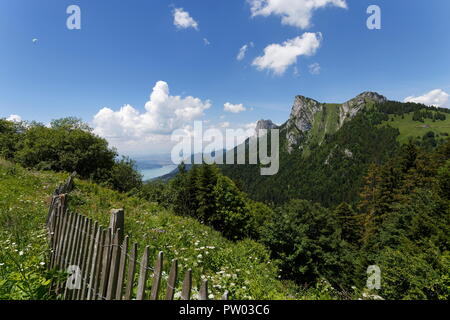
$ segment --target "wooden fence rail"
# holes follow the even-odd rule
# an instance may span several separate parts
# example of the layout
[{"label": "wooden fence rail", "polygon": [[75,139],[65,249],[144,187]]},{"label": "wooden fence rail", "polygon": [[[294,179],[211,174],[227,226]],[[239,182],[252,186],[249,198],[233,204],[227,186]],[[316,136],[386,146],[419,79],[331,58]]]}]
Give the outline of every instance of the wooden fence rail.
[{"label": "wooden fence rail", "polygon": [[[150,251],[148,246],[144,248],[141,259],[138,259],[138,247],[136,243],[130,245],[128,236],[124,234],[124,209],[111,210],[109,229],[103,228],[95,221],[80,214],[69,211],[67,205],[67,195],[73,189],[75,173],[69,177],[66,183],[60,186],[54,193],[52,197],[47,219],[51,251],[49,267],[69,272],[69,277],[67,281],[55,284],[54,290],[60,298],[74,300],[154,300],[161,299],[170,300],[174,299],[179,278],[178,261],[173,260],[167,273],[168,277],[163,277],[164,267],[164,253],[160,251],[154,262],[154,267],[150,267]],[[184,274],[180,296],[182,300],[190,300],[192,288],[192,270],[188,269]],[[205,279],[201,284],[198,297],[201,300],[208,300],[208,283]],[[222,299],[227,300],[229,293],[225,292]]]}]

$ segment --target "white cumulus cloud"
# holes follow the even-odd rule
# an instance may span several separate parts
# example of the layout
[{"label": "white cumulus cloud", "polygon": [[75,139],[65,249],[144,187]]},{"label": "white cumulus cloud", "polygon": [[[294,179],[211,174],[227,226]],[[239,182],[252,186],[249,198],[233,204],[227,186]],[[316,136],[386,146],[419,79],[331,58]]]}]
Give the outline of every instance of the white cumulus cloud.
[{"label": "white cumulus cloud", "polygon": [[176,8],[173,10],[174,24],[175,26],[180,29],[194,28],[194,29],[198,30],[198,22],[197,22],[190,16],[189,12],[186,11],[182,8]]},{"label": "white cumulus cloud", "polygon": [[449,94],[444,91],[441,89],[435,89],[421,96],[410,96],[405,98],[403,102],[411,102],[424,104],[430,106],[445,107],[449,107]]},{"label": "white cumulus cloud", "polygon": [[15,122],[21,122],[22,120],[21,116],[13,114],[14,115],[10,115],[6,120],[8,121]]},{"label": "white cumulus cloud", "polygon": [[269,70],[278,75],[282,75],[287,69],[291,65],[296,63],[299,56],[310,56],[315,54],[321,43],[322,39],[322,33],[311,33],[307,32],[302,35],[286,41],[281,44],[271,44],[264,49],[264,54],[255,59],[252,64],[259,70]]},{"label": "white cumulus cloud", "polygon": [[145,112],[141,112],[130,105],[125,105],[117,111],[107,108],[103,108],[94,116],[93,123],[95,133],[107,139],[115,146],[122,150],[135,151],[136,148],[151,147],[153,143],[159,143],[164,145],[165,142],[170,141],[170,135],[174,130],[186,128],[195,120],[203,116],[205,110],[211,107],[210,100],[202,101],[201,99],[188,96],[183,98],[179,96],[171,96],[169,90],[169,85],[163,81],[158,81],[155,85],[151,94],[150,99],[145,105]]},{"label": "white cumulus cloud", "polygon": [[314,11],[327,6],[334,6],[340,8],[347,8],[346,0],[247,0],[251,7],[252,16],[262,16],[266,17],[272,15],[282,16],[282,24],[289,25],[304,29],[309,27],[311,24],[311,19]]},{"label": "white cumulus cloud", "polygon": [[232,104],[228,102],[224,104],[224,111],[234,113],[239,113],[244,111],[247,109],[242,105],[244,104]]}]

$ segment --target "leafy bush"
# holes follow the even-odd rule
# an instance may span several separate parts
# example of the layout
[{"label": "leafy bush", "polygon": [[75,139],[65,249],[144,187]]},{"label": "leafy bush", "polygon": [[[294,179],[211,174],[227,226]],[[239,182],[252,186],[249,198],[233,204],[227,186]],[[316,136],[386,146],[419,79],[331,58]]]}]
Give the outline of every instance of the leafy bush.
[{"label": "leafy bush", "polygon": [[51,121],[50,128],[38,123],[27,124],[23,123],[15,123],[0,119],[0,156],[14,161],[25,167],[41,170],[63,171],[71,173],[75,171],[82,179],[92,179],[97,182],[111,187],[122,192],[139,191],[142,185],[142,178],[136,169],[133,161],[125,156],[118,161],[116,149],[109,147],[106,140],[95,135],[90,127],[77,118],[71,117]]},{"label": "leafy bush", "polygon": [[142,187],[142,176],[137,170],[134,161],[127,157],[123,157],[120,161],[116,161],[111,170],[109,184],[112,188],[121,192],[129,192],[133,191],[137,194]]},{"label": "leafy bush", "polygon": [[55,128],[48,128],[44,126],[38,125],[28,128],[22,135],[14,159],[23,166],[30,168],[36,168],[42,170],[47,170],[71,172],[76,171],[83,178],[91,178],[98,181],[104,179],[105,172],[111,171],[115,162],[116,152],[108,148],[108,144],[105,140],[94,135],[90,132],[81,129],[64,126],[59,126]]},{"label": "leafy bush", "polygon": [[9,159],[13,157],[17,149],[17,145],[19,141],[20,134],[24,131],[24,125],[0,119],[0,157]]},{"label": "leafy bush", "polygon": [[[261,225],[272,212],[266,205],[250,200],[246,194],[239,190],[234,181],[224,175],[213,165],[195,165],[187,172],[182,164],[176,177],[167,184],[155,183],[145,186],[147,199],[157,199],[161,203],[166,203],[166,207],[171,208],[174,212],[192,217],[205,224],[213,227],[229,239],[236,240],[247,238],[259,239]],[[174,199],[170,205],[162,199],[162,195],[171,195],[168,199]]]},{"label": "leafy bush", "polygon": [[236,186],[232,180],[224,176],[219,176],[213,190],[212,194],[215,205],[215,211],[209,219],[209,223],[217,230],[222,232],[226,238],[234,239],[241,239],[247,236],[251,233],[251,212],[247,205],[247,200],[244,195]]},{"label": "leafy bush", "polygon": [[312,284],[322,277],[336,283],[342,283],[341,276],[345,272],[351,275],[351,266],[345,264],[343,259],[345,248],[345,243],[341,238],[341,234],[336,217],[328,210],[305,200],[291,200],[290,202],[277,209],[273,219],[267,224],[263,232],[262,240],[271,250],[273,257],[280,260],[283,278],[294,279],[301,284]]}]

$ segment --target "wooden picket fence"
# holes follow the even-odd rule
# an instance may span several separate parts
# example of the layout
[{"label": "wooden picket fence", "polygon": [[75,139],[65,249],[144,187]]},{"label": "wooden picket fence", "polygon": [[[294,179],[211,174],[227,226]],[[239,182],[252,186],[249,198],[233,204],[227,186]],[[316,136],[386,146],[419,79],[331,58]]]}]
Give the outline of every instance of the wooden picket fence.
[{"label": "wooden picket fence", "polygon": [[[149,247],[145,247],[142,257],[138,262],[138,244],[130,245],[128,236],[124,236],[124,210],[120,209],[111,211],[109,228],[103,228],[95,221],[83,215],[69,211],[67,207],[67,195],[73,188],[75,174],[72,174],[65,184],[61,185],[53,194],[47,219],[51,251],[49,267],[70,272],[69,280],[54,284],[54,290],[60,298],[70,300],[155,300],[160,299],[173,300],[178,281],[178,260],[172,260],[167,280],[163,282],[164,253],[159,251],[153,268],[149,267],[150,260]],[[190,300],[192,287],[192,269],[185,271],[182,287],[181,300]],[[203,300],[208,300],[208,280],[203,280],[200,287],[198,299]],[[221,299],[228,300],[228,292],[225,292]],[[136,268],[140,268],[137,280],[135,282]],[[164,293],[160,291],[166,281],[166,289]],[[151,281],[151,288],[146,285]]]}]

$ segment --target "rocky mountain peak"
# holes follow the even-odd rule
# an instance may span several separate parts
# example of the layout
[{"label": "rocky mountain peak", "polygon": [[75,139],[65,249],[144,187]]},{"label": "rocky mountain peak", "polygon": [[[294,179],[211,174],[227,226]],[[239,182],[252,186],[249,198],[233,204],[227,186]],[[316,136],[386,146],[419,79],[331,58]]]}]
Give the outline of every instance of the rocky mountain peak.
[{"label": "rocky mountain peak", "polygon": [[354,99],[362,98],[371,100],[377,103],[383,103],[387,101],[387,99],[386,97],[375,92],[374,92],[367,91],[360,94],[355,98]]},{"label": "rocky mountain peak", "polygon": [[[288,149],[289,153],[296,147],[302,148],[302,144],[308,137],[308,133],[315,125],[314,120],[316,113],[320,112],[324,115],[320,118],[323,123],[319,126],[328,133],[333,133],[341,128],[346,121],[352,118],[370,102],[375,103],[382,103],[387,101],[386,97],[374,92],[367,91],[360,94],[354,98],[342,104],[336,104],[328,105],[300,95],[296,96],[294,102],[289,119],[286,125],[287,130],[286,135],[288,142]],[[336,114],[337,120],[337,124],[331,126],[334,128],[332,132],[328,131],[330,126],[326,124],[331,114]]]},{"label": "rocky mountain peak", "polygon": [[347,119],[352,118],[361,110],[366,106],[368,101],[371,101],[377,103],[383,103],[387,101],[387,98],[375,92],[366,91],[360,94],[354,98],[341,105],[339,119],[341,127]]},{"label": "rocky mountain peak", "polygon": [[294,104],[292,108],[288,123],[288,125],[295,125],[296,128],[301,131],[308,131],[311,129],[315,113],[321,110],[322,104],[315,100],[299,95],[295,97]]},{"label": "rocky mountain peak", "polygon": [[258,133],[258,130],[263,129],[275,129],[279,128],[279,126],[275,124],[270,120],[260,120],[257,122],[256,129],[255,129]]}]

